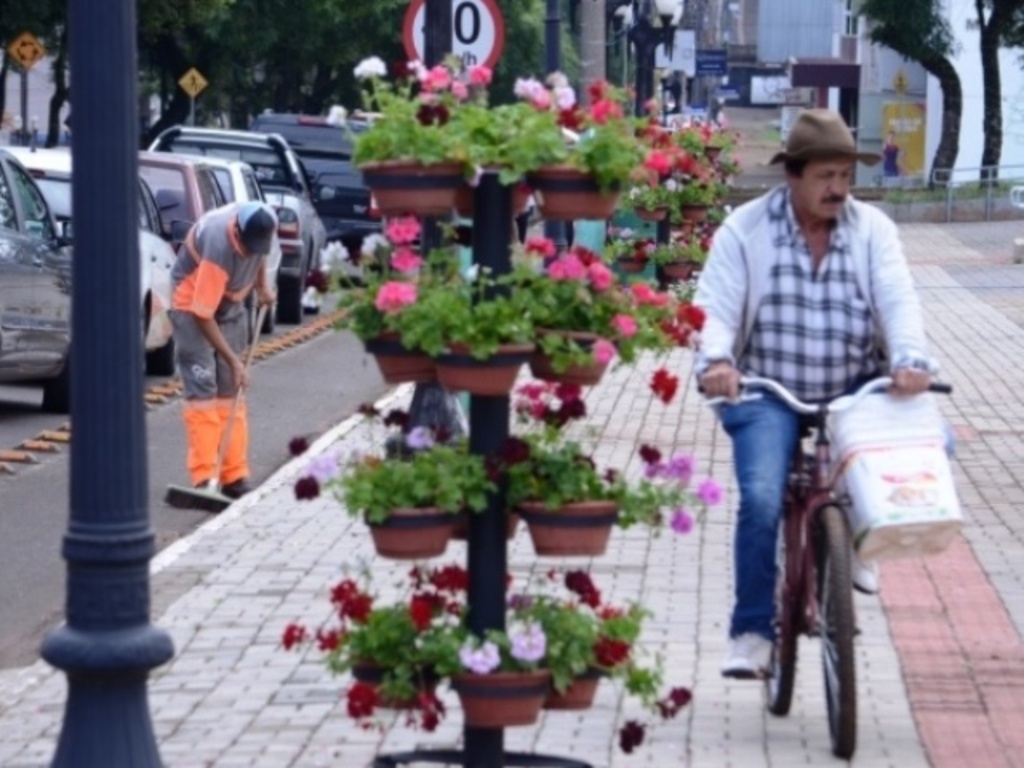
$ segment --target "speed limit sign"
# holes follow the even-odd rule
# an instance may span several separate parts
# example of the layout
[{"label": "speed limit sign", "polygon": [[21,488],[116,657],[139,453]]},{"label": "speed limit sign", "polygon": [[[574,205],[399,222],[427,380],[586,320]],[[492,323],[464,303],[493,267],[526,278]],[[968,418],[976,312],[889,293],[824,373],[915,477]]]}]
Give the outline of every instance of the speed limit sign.
[{"label": "speed limit sign", "polygon": [[[482,64],[493,68],[502,52],[504,44],[504,23],[501,11],[494,0],[452,0],[452,53],[461,59],[465,67]],[[424,57],[425,0],[412,0],[405,15],[403,25],[403,42],[408,58],[422,61]]]}]

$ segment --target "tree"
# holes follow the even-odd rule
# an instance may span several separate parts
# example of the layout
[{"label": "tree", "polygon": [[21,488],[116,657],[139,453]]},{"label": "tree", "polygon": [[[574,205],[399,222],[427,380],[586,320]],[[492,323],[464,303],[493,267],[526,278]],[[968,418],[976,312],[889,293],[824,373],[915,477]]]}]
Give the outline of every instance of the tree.
[{"label": "tree", "polygon": [[932,162],[932,169],[953,169],[959,150],[959,133],[963,102],[962,88],[958,74],[950,59],[955,52],[955,42],[944,12],[944,0],[864,0],[859,12],[871,22],[870,39],[893,50],[906,58],[917,62],[938,80],[942,93],[942,125],[939,143]]},{"label": "tree", "polygon": [[975,8],[980,39],[980,50],[983,79],[983,120],[984,142],[981,160],[981,181],[996,178],[1001,157],[1003,128],[1001,84],[1001,76],[998,53],[1000,45],[1015,26],[1015,20],[1024,12],[1024,2],[1020,0],[975,0]]},{"label": "tree", "polygon": [[[605,80],[607,76],[606,29],[605,2],[601,0],[580,0],[580,48],[581,80],[585,85],[598,80]],[[585,89],[581,96],[581,100],[585,101],[587,97]]]}]

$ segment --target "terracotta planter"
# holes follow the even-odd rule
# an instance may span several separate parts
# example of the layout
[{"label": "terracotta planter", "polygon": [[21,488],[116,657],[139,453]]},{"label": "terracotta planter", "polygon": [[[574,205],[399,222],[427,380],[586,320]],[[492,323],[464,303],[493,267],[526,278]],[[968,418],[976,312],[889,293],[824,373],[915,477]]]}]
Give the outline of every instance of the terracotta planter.
[{"label": "terracotta planter", "polygon": [[418,559],[438,556],[444,553],[457,521],[455,515],[435,508],[396,508],[383,523],[368,523],[377,553],[384,557],[400,560]]},{"label": "terracotta planter", "polygon": [[[458,215],[464,218],[472,218],[474,214],[474,207],[475,189],[464,182],[457,191],[455,209]],[[529,197],[529,190],[523,185],[518,183],[513,186],[511,202],[511,215],[516,216],[523,212]]]},{"label": "terracotta planter", "polygon": [[[386,671],[385,668],[373,662],[358,662],[353,665],[351,672],[354,679],[371,686],[376,690],[381,682]],[[416,704],[415,697],[407,699],[395,699],[382,695],[378,692],[378,706],[398,710],[406,710],[414,708]],[[419,683],[418,692],[434,693],[440,678],[432,668],[421,670]]]},{"label": "terracotta planter", "polygon": [[449,353],[443,354],[436,358],[437,376],[442,385],[451,391],[465,391],[473,395],[486,396],[505,396],[509,394],[515,382],[522,364],[528,361],[534,349],[534,344],[508,344],[501,346],[493,356],[484,360],[478,360],[454,345]]},{"label": "terracotta planter", "polygon": [[479,674],[468,674],[452,676],[452,688],[458,693],[464,712],[464,722],[467,726],[481,728],[499,728],[511,726],[530,725],[536,722],[545,698],[550,690],[551,674],[546,670],[532,672]]},{"label": "terracotta planter", "polygon": [[618,258],[615,263],[623,272],[631,274],[636,274],[644,271],[648,263],[644,260],[632,258]]},{"label": "terracotta planter", "polygon": [[692,204],[684,204],[680,206],[681,217],[685,221],[697,222],[706,220],[708,214],[708,210],[710,206],[706,205]]},{"label": "terracotta planter", "polygon": [[365,184],[372,192],[376,206],[383,216],[417,215],[422,216],[445,216],[451,213],[459,187],[463,185],[462,167],[457,163],[444,163],[427,165],[406,159],[364,164],[361,168]]},{"label": "terracotta planter", "polygon": [[385,382],[395,384],[410,382],[432,382],[436,380],[436,370],[433,358],[419,351],[405,349],[396,333],[364,341],[364,347],[368,353],[373,355]]},{"label": "terracotta planter", "polygon": [[696,271],[700,269],[701,265],[697,262],[689,261],[679,261],[662,265],[661,269],[665,277],[672,280],[681,281],[689,280]]},{"label": "terracotta planter", "polygon": [[618,517],[618,507],[615,502],[602,500],[571,503],[556,510],[549,510],[543,502],[523,502],[516,508],[519,515],[527,524],[536,554],[547,556],[597,556],[605,553],[612,529]]},{"label": "terracotta planter", "polygon": [[[551,357],[538,349],[530,359],[530,369],[534,377],[543,380],[583,386],[590,386],[599,383],[608,367],[607,363],[599,363],[594,359],[590,364],[571,366],[561,372],[557,371],[554,366]],[[544,330],[540,334],[558,334],[567,336],[583,349],[590,350],[599,337],[592,333],[574,331]]]},{"label": "terracotta planter", "polygon": [[593,704],[597,689],[604,672],[596,668],[592,668],[577,677],[564,692],[559,693],[552,689],[545,700],[543,708],[550,710],[582,710],[590,708]]},{"label": "terracotta planter", "polygon": [[653,209],[647,209],[637,208],[634,212],[639,219],[646,221],[661,221],[668,215],[668,207],[664,206],[660,206]]},{"label": "terracotta planter", "polygon": [[551,166],[528,174],[528,183],[533,190],[542,216],[547,219],[566,220],[601,220],[609,218],[614,212],[620,196],[619,188],[602,192],[591,175],[568,166]]},{"label": "terracotta planter", "polygon": [[[458,520],[452,535],[452,540],[463,541],[468,540],[470,522],[468,513],[458,515]],[[506,540],[509,541],[513,539],[520,520],[519,516],[513,512],[509,512],[506,516]]]}]

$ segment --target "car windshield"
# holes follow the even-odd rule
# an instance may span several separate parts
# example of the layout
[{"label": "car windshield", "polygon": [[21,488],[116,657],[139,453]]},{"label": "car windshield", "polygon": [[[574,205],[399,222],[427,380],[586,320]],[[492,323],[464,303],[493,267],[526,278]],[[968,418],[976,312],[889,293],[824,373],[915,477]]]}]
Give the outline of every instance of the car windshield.
[{"label": "car windshield", "polygon": [[229,160],[242,161],[252,166],[261,185],[289,187],[288,171],[282,158],[271,148],[236,146],[216,146],[190,142],[186,140],[175,140],[171,148],[174,153],[197,154]]},{"label": "car windshield", "polygon": [[41,192],[55,217],[62,220],[67,220],[71,219],[72,201],[72,187],[70,179],[60,179],[52,177],[34,177],[37,186]]}]

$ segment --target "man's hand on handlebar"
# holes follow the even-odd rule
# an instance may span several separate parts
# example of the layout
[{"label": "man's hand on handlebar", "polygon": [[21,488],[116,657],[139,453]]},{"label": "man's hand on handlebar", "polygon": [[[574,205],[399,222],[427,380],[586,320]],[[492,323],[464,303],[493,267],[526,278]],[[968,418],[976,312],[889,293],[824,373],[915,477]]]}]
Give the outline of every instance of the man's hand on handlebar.
[{"label": "man's hand on handlebar", "polygon": [[729,400],[735,400],[739,395],[739,384],[741,377],[740,371],[728,362],[723,361],[713,363],[709,366],[701,377],[701,385],[707,398],[723,397]]},{"label": "man's hand on handlebar", "polygon": [[909,367],[902,367],[894,370],[891,375],[892,379],[891,391],[898,395],[912,395],[924,392],[928,389],[931,382],[931,376],[928,371]]}]

